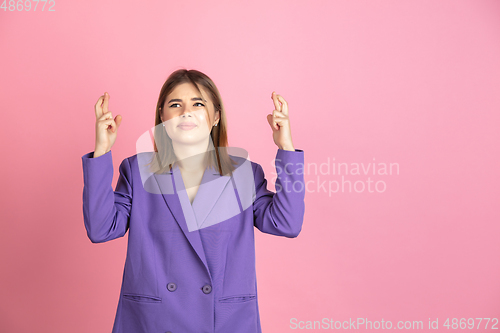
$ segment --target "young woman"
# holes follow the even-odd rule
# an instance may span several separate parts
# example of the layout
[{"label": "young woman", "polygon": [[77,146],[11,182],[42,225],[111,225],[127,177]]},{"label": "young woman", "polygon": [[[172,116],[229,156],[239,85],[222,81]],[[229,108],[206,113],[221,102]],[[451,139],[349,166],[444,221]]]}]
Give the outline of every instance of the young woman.
[{"label": "young woman", "polygon": [[282,96],[272,93],[275,110],[267,116],[278,149],[275,162],[277,172],[276,193],[267,190],[267,182],[261,165],[231,154],[228,148],[226,115],[218,89],[209,77],[199,71],[182,69],[172,72],[161,89],[156,110],[154,141],[154,152],[136,154],[123,160],[119,168],[120,173],[115,190],[111,188],[113,169],[111,151],[122,119],[119,114],[114,118],[108,109],[110,96],[106,93],[95,104],[96,124],[95,150],[82,156],[84,178],[83,199],[83,215],[88,237],[94,243],[104,242],[123,236],[129,231],[127,252],[119,301],[112,333],[169,333],[194,333],[261,332],[258,304],[255,264],[254,227],[265,233],[295,238],[301,231],[305,207],[304,203],[305,189],[303,174],[304,152],[293,147],[287,103]]}]

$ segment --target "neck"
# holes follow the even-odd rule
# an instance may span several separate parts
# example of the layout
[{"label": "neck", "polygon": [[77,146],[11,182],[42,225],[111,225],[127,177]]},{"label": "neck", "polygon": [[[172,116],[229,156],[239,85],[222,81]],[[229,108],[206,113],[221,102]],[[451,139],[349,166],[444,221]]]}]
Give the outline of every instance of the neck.
[{"label": "neck", "polygon": [[195,173],[204,170],[206,166],[205,164],[207,155],[207,152],[211,151],[215,149],[212,142],[210,137],[198,144],[184,144],[176,142],[172,142],[172,143],[176,157],[176,163],[179,167],[182,172],[191,173]]}]

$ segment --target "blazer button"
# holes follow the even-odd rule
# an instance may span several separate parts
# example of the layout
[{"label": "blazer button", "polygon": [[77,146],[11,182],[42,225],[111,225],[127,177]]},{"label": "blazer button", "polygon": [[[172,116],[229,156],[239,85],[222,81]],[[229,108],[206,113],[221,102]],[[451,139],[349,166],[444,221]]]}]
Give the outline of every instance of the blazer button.
[{"label": "blazer button", "polygon": [[177,287],[175,283],[171,282],[167,284],[167,289],[172,292],[175,291]]},{"label": "blazer button", "polygon": [[203,286],[202,290],[205,294],[209,294],[212,290],[212,287],[208,284],[207,284]]}]

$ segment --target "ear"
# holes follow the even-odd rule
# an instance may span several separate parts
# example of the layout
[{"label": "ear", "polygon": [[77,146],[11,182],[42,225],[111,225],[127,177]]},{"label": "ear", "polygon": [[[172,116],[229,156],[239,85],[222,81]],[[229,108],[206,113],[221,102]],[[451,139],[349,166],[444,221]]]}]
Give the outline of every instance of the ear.
[{"label": "ear", "polygon": [[219,110],[215,112],[215,117],[214,121],[217,122],[220,120],[220,112]]}]

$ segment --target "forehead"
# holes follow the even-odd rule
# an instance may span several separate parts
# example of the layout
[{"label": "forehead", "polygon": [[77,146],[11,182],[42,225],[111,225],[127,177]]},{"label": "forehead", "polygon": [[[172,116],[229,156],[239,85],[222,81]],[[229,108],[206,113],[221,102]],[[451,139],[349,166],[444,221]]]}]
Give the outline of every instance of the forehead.
[{"label": "forehead", "polygon": [[[189,83],[185,82],[187,83],[182,83],[176,86],[168,95],[168,97],[180,97],[187,96],[185,97],[199,96],[199,92],[198,91],[193,84]],[[203,96],[206,97],[207,95],[206,89],[202,86],[199,86]]]}]

